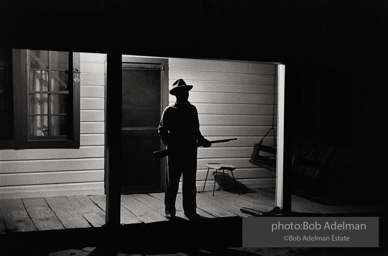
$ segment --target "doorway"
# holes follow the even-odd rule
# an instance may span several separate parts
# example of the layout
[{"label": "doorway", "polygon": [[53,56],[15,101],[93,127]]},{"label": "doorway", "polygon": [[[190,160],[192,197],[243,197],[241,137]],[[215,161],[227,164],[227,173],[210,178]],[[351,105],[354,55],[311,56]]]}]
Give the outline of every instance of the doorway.
[{"label": "doorway", "polygon": [[167,60],[163,59],[128,57],[123,56],[122,73],[122,144],[121,187],[122,194],[159,192],[163,191],[165,164],[160,161],[153,162],[153,151],[162,149],[163,146],[158,135],[158,127],[161,115],[164,108],[168,103],[168,94],[165,93],[168,91]]}]

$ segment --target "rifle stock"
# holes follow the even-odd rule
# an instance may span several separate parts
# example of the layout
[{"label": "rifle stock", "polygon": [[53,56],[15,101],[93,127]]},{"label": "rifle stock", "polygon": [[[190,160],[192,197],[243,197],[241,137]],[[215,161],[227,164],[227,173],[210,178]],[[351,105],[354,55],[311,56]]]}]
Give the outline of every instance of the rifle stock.
[{"label": "rifle stock", "polygon": [[[167,156],[168,156],[169,152],[169,150],[167,149],[164,150],[154,151],[153,154],[154,161],[158,160]],[[228,142],[233,140],[237,140],[237,138],[233,138],[231,139],[227,139],[221,140],[209,141],[213,144],[217,143]]]}]

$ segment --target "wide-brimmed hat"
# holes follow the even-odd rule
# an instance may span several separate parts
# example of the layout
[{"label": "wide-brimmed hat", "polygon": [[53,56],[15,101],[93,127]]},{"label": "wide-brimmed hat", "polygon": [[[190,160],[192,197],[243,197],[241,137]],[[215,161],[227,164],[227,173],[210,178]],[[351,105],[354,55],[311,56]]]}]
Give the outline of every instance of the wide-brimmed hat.
[{"label": "wide-brimmed hat", "polygon": [[173,83],[172,88],[170,91],[170,94],[175,95],[176,92],[182,90],[190,91],[193,87],[192,85],[187,85],[183,79],[178,79],[177,81]]}]

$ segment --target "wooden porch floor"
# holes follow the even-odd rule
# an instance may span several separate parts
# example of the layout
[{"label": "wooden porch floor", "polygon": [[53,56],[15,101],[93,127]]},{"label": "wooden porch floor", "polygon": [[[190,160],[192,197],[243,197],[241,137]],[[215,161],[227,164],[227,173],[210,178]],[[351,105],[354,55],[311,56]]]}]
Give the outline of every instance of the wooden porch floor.
[{"label": "wooden porch floor", "polygon": [[[91,228],[99,228],[105,224],[105,195],[94,195],[92,196],[70,196],[21,199],[0,199],[0,234],[5,234],[23,232]],[[213,197],[212,192],[198,193],[197,198],[198,213],[204,217],[211,219],[230,217],[245,217],[252,216],[240,211],[240,207],[246,207],[265,212],[272,210],[275,204],[274,189],[256,189],[239,194],[223,191],[217,191]],[[149,194],[142,194],[122,195],[121,202],[121,224],[126,225],[144,223],[168,222],[164,215],[163,193],[153,193]],[[378,213],[382,208],[378,205],[340,205],[332,206],[324,205],[293,195],[292,209],[297,212],[319,214],[337,214]],[[187,220],[183,213],[182,206],[182,196],[178,193],[177,204],[177,216],[183,220]]]}]

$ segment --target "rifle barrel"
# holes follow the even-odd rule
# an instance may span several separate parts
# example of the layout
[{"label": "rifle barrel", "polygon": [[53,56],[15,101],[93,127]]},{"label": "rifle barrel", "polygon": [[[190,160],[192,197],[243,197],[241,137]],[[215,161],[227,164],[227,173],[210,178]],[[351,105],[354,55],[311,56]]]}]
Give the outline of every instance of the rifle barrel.
[{"label": "rifle barrel", "polygon": [[[153,152],[154,160],[160,159],[167,156],[168,154],[168,149],[166,149],[164,150],[155,151]],[[213,143],[217,143],[228,142],[233,140],[237,140],[237,138],[234,138],[230,139],[218,140],[210,141],[213,145]]]}]

